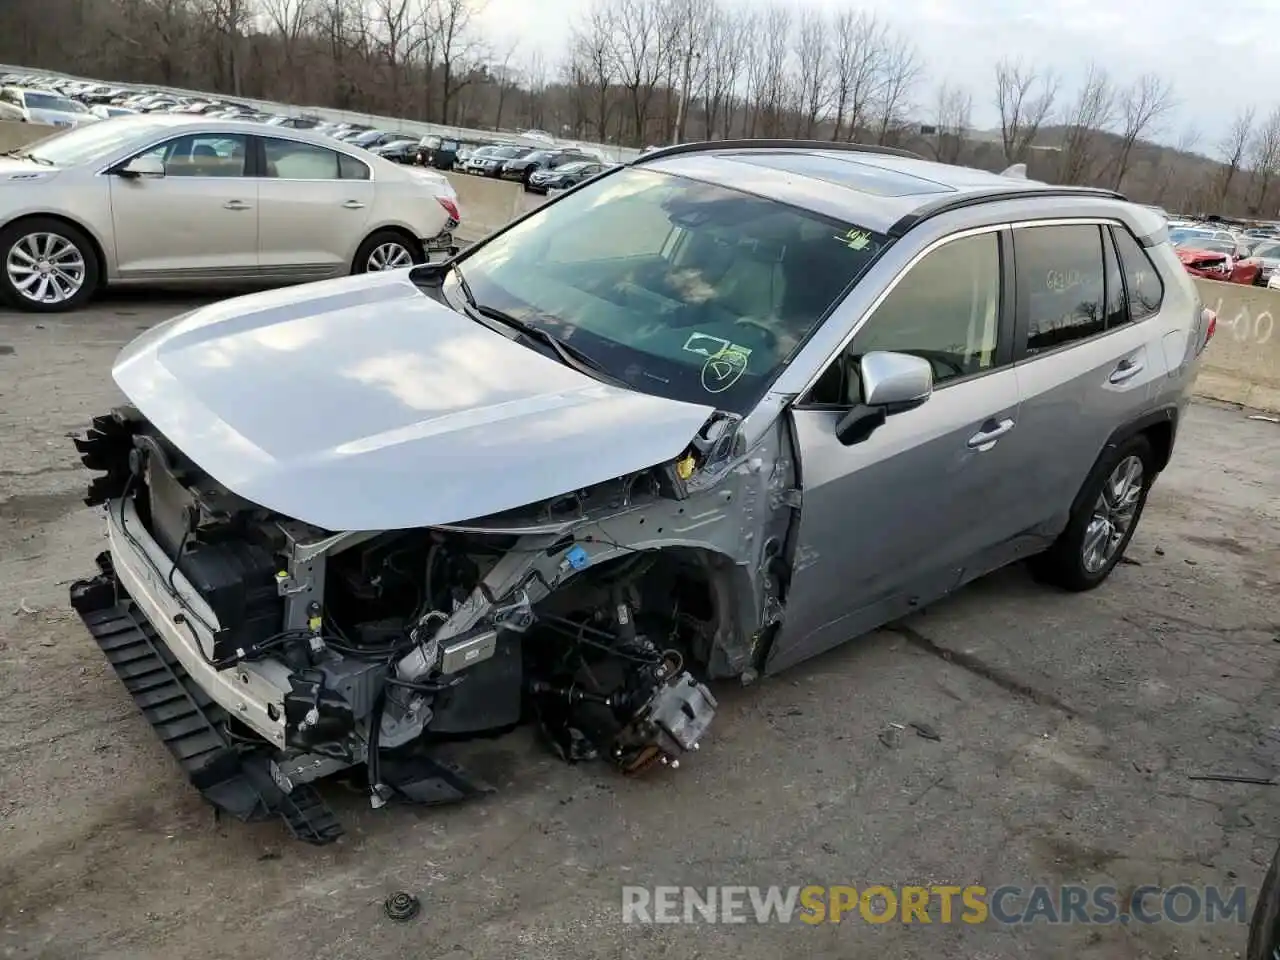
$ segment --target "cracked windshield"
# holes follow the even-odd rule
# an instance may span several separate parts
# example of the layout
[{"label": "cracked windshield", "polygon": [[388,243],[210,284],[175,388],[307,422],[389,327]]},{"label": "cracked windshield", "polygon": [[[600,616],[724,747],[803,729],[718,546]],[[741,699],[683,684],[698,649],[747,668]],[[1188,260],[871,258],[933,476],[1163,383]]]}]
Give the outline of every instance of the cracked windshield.
[{"label": "cracked windshield", "polygon": [[885,244],[883,236],[780,203],[717,186],[649,170],[624,170],[547,208],[460,261],[475,301],[543,329],[575,347],[618,380],[647,392],[745,414],[849,285],[872,261]]}]

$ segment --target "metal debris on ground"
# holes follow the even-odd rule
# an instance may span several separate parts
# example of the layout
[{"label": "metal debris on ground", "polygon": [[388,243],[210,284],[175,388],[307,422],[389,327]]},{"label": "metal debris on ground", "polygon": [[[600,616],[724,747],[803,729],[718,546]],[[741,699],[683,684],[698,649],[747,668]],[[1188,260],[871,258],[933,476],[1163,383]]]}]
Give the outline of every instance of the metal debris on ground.
[{"label": "metal debris on ground", "polygon": [[1261,415],[1250,415],[1247,419],[1256,421],[1260,421],[1274,423],[1280,423],[1280,417]]},{"label": "metal debris on ground", "polygon": [[384,911],[388,918],[400,922],[409,920],[416,916],[420,909],[420,902],[418,898],[404,891],[399,891],[388,897],[384,902]]},{"label": "metal debris on ground", "polygon": [[1275,786],[1280,785],[1280,781],[1273,778],[1267,778],[1243,776],[1207,774],[1205,775],[1192,775],[1188,777],[1189,780],[1247,784],[1263,786]]},{"label": "metal debris on ground", "polygon": [[933,727],[926,723],[918,722],[912,722],[910,725],[916,732],[919,737],[933,741],[941,741],[941,736]]}]

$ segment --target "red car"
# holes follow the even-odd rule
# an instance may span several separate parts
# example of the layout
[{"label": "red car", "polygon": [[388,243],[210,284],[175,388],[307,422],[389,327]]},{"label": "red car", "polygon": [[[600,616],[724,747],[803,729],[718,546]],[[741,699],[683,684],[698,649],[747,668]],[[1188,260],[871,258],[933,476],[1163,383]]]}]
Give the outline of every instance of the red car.
[{"label": "red car", "polygon": [[1193,276],[1213,280],[1250,285],[1261,284],[1262,265],[1259,261],[1248,258],[1235,258],[1232,253],[1210,248],[1216,244],[1210,241],[1201,246],[1178,246],[1176,252],[1185,269]]}]

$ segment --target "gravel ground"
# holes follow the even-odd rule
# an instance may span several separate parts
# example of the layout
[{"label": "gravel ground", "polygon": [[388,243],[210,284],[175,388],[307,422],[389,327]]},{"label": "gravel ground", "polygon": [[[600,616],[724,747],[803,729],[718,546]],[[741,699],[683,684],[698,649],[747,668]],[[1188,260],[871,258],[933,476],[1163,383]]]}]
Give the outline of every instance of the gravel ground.
[{"label": "gravel ground", "polygon": [[[179,299],[118,295],[76,317],[43,320],[0,314],[0,957],[214,958],[237,955],[327,958],[713,957],[774,958],[785,949],[816,957],[1112,958],[1239,957],[1246,931],[1239,923],[1137,926],[866,925],[650,926],[621,923],[622,884],[1003,883],[1218,884],[1256,889],[1280,832],[1280,814],[1267,787],[1189,780],[1202,772],[1268,777],[1280,767],[1276,675],[1280,666],[1279,427],[1225,407],[1193,406],[1170,468],[1157,486],[1126,562],[1100,591],[1076,597],[1038,587],[1018,567],[990,577],[920,615],[751,688],[725,687],[713,737],[684,769],[625,783],[605,770],[563,766],[521,733],[471,747],[471,763],[501,787],[490,799],[443,810],[371,809],[336,784],[326,791],[349,831],[338,845],[316,850],[287,840],[280,825],[219,823],[182,778],[65,602],[68,582],[87,573],[103,541],[98,517],[80,504],[84,481],[68,437],[117,400],[107,372],[116,349],[149,325],[189,306]],[[399,926],[381,916],[382,898],[402,888],[422,897],[422,914]],[[911,722],[932,726],[940,740],[915,736]]]}]

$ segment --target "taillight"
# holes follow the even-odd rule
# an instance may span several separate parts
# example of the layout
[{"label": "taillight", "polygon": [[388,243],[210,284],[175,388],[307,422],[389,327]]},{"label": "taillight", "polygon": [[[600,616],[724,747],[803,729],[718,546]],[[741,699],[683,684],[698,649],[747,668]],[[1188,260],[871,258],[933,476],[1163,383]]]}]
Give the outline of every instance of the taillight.
[{"label": "taillight", "polygon": [[1204,350],[1216,332],[1217,316],[1216,312],[1206,307],[1202,311],[1201,315],[1203,331],[1203,338],[1196,353],[1198,353]]},{"label": "taillight", "polygon": [[438,203],[444,208],[450,219],[460,223],[461,219],[458,206],[454,200],[442,197],[436,197]]}]

